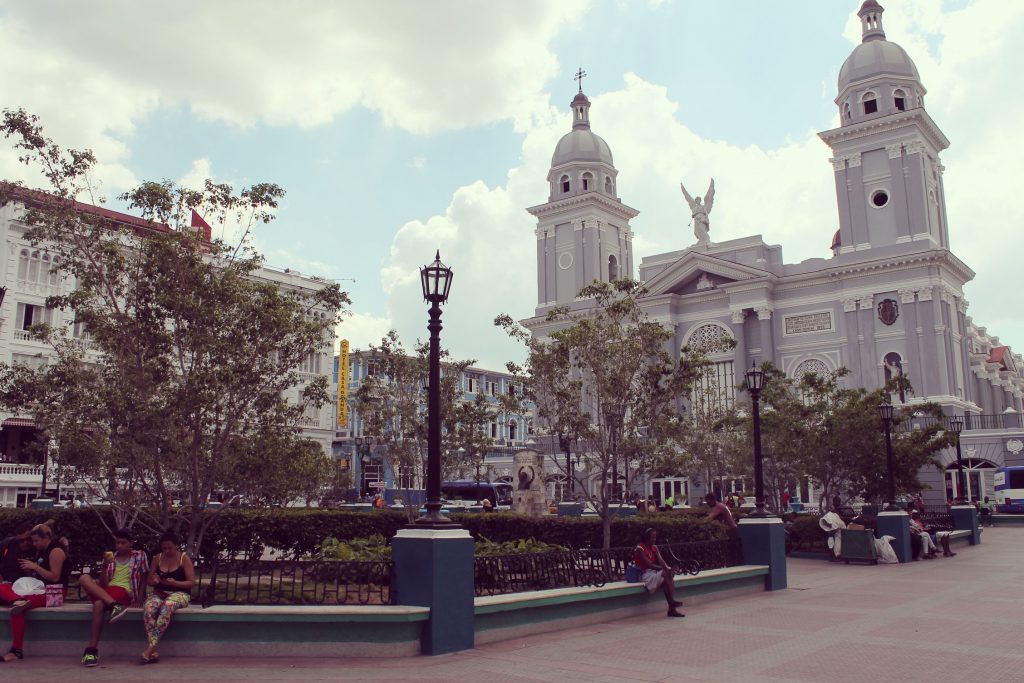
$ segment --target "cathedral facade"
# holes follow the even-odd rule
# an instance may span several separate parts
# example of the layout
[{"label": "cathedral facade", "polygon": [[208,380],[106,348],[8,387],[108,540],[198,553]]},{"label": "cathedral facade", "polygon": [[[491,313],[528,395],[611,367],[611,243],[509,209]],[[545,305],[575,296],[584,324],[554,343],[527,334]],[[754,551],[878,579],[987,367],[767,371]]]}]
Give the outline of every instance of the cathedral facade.
[{"label": "cathedral facade", "polygon": [[[767,243],[758,235],[716,243],[703,232],[694,245],[682,250],[646,256],[634,267],[630,220],[639,214],[620,199],[610,146],[590,129],[590,101],[581,91],[572,102],[573,128],[557,145],[548,177],[550,192],[547,203],[528,209],[536,217],[538,300],[535,317],[524,322],[538,336],[549,331],[544,315],[555,304],[586,308],[575,294],[592,279],[637,278],[645,284],[643,307],[650,318],[675,331],[675,347],[720,337],[735,339],[735,350],[712,357],[723,404],[732,405],[744,369],[768,360],[790,376],[848,368],[847,384],[876,389],[894,375],[905,374],[915,394],[893,397],[898,402],[937,402],[948,415],[966,418],[961,441],[971,500],[991,494],[994,468],[1023,463],[1024,360],[969,316],[963,288],[975,275],[950,249],[941,153],[950,143],[925,108],[925,89],[913,61],[900,46],[887,40],[882,25],[883,8],[874,0],[867,0],[859,9],[863,38],[839,71],[836,102],[841,126],[818,134],[831,150],[839,229],[822,231],[821,240],[831,239],[832,258],[785,264],[781,246]],[[938,504],[958,494],[954,448],[940,455],[940,467],[922,471],[926,501]],[[706,225],[714,194],[713,184],[703,205],[691,200],[695,223]],[[708,482],[683,482],[695,494],[707,488]]]}]

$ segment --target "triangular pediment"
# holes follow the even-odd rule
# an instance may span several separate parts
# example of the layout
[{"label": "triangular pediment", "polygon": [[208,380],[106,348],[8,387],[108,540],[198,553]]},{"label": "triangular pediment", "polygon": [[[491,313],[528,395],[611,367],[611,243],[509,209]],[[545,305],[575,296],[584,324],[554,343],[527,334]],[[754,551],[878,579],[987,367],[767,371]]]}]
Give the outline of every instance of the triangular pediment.
[{"label": "triangular pediment", "polygon": [[644,284],[650,295],[678,294],[682,295],[709,292],[716,288],[737,282],[762,279],[771,275],[767,271],[703,254],[689,251]]}]

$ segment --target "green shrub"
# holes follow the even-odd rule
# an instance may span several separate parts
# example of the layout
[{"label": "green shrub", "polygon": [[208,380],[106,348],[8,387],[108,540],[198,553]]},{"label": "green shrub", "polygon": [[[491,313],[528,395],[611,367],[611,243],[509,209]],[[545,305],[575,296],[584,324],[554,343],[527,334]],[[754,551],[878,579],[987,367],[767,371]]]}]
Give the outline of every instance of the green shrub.
[{"label": "green shrub", "polygon": [[[405,513],[387,510],[362,512],[321,509],[290,508],[271,510],[223,509],[205,535],[200,551],[202,557],[225,553],[257,559],[268,549],[275,549],[288,558],[310,557],[319,552],[325,539],[331,537],[342,543],[378,535],[389,540],[408,522]],[[541,543],[573,549],[602,547],[601,521],[595,518],[571,517],[534,518],[508,513],[453,513],[450,518],[470,531],[476,540],[487,540],[499,544],[529,539]],[[113,548],[113,538],[101,520],[114,529],[111,512],[100,507],[71,510],[50,510],[0,509],[0,537],[7,537],[21,521],[42,522],[51,517],[56,520],[56,532],[70,540],[70,555],[73,562],[97,562],[105,551]],[[643,530],[649,527],[655,528],[662,543],[721,539],[725,537],[725,528],[717,523],[704,521],[702,511],[681,511],[655,513],[613,520],[611,546],[634,546]],[[156,549],[156,535],[136,527],[137,545],[152,552]]]},{"label": "green shrub", "polygon": [[546,543],[532,538],[528,539],[519,539],[515,541],[495,542],[485,538],[475,541],[474,548],[474,555],[479,557],[552,552],[561,551],[568,551],[566,547]]},{"label": "green shrub", "polygon": [[815,515],[807,515],[803,514],[795,517],[793,521],[792,532],[796,539],[799,548],[806,550],[822,548],[827,547],[827,542],[828,534],[820,528],[819,523],[820,516]]}]

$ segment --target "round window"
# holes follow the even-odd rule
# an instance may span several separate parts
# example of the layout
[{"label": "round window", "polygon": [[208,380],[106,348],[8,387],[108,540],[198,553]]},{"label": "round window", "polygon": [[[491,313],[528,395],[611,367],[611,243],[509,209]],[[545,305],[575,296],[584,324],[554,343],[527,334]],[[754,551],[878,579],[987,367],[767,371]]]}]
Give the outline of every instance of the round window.
[{"label": "round window", "polygon": [[571,252],[564,252],[558,256],[558,264],[560,268],[564,270],[568,269],[572,266],[573,262],[573,256]]},{"label": "round window", "polygon": [[877,208],[881,208],[887,205],[889,201],[889,194],[884,190],[878,190],[872,194],[871,199],[872,205]]}]

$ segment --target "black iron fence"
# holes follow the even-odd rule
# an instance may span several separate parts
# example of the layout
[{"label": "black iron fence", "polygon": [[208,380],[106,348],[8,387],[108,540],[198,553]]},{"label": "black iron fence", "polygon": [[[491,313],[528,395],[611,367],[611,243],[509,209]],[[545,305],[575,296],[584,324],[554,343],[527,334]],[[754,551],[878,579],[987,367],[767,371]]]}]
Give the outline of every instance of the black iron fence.
[{"label": "black iron fence", "polygon": [[[524,554],[475,557],[475,590],[477,596],[502,594],[569,587],[602,586],[606,583],[625,580],[626,568],[633,560],[635,547],[619,547],[606,550],[590,549]],[[743,565],[742,550],[739,539],[658,545],[667,562],[691,573],[701,570]]]},{"label": "black iron fence", "polygon": [[[385,605],[393,603],[393,563],[389,561],[327,561],[218,559],[196,561],[196,583],[191,592],[193,603],[201,603],[204,608],[216,604],[251,605]],[[83,572],[98,577],[100,569],[97,565],[80,567],[72,574],[69,595],[71,599],[88,600],[77,579]]]}]

